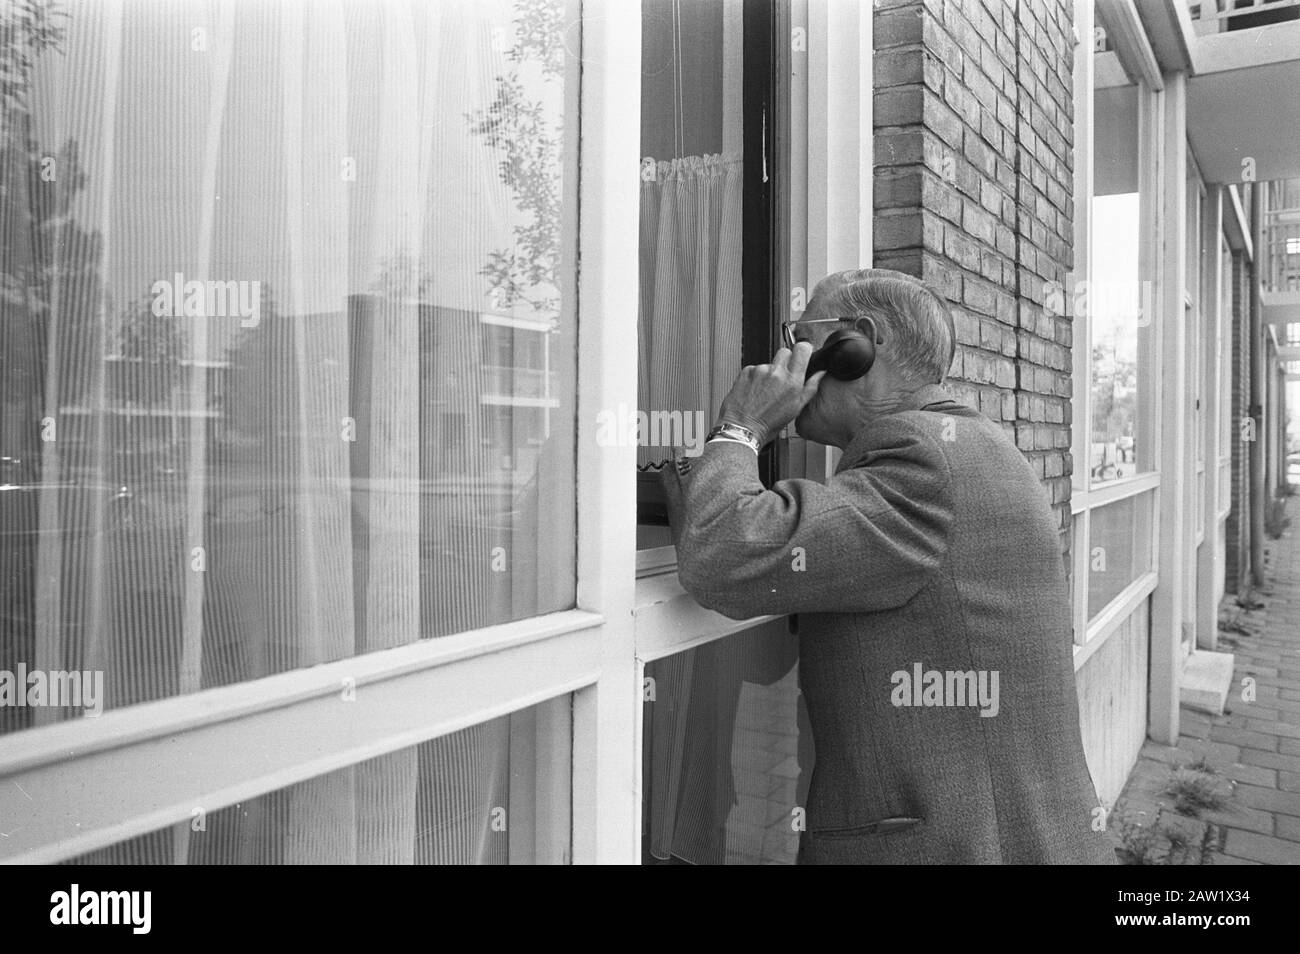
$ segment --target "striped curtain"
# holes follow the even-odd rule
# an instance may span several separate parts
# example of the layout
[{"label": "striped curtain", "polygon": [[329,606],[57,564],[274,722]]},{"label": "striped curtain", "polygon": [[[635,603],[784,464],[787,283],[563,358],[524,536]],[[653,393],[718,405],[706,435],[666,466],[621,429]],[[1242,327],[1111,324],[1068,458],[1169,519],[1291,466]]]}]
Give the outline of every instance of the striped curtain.
[{"label": "striped curtain", "polygon": [[[522,221],[497,149],[472,130],[465,110],[491,101],[510,62],[509,38],[528,2],[240,3],[83,1],[70,4],[63,55],[45,57],[20,110],[6,104],[0,198],[6,257],[0,335],[4,353],[2,447],[30,494],[7,499],[0,667],[103,670],[107,710],[229,684],[571,606],[573,509],[552,505],[572,489],[572,433],[541,424],[537,397],[511,404],[513,376],[489,382],[477,337],[490,304],[484,263]],[[491,812],[509,800],[510,716],[288,787],[79,859],[92,862],[504,862],[505,840],[491,838]],[[150,297],[155,279],[258,281],[260,316],[159,316]],[[487,393],[499,396],[496,423],[510,441],[503,452],[483,432]],[[549,85],[534,120],[562,110],[563,97]],[[61,717],[48,709],[25,711],[15,731]],[[571,391],[545,413],[572,420]],[[564,382],[572,361],[554,352],[549,365]],[[46,152],[56,160],[52,180],[35,175]],[[561,319],[528,311],[529,328]]]},{"label": "striped curtain", "polygon": [[[643,160],[640,194],[639,409],[648,414],[661,413],[702,414],[705,428],[733,382],[741,357],[742,162],[738,156],[720,154],[661,161]],[[638,450],[638,470],[657,469],[674,454],[671,445],[642,443]]]}]

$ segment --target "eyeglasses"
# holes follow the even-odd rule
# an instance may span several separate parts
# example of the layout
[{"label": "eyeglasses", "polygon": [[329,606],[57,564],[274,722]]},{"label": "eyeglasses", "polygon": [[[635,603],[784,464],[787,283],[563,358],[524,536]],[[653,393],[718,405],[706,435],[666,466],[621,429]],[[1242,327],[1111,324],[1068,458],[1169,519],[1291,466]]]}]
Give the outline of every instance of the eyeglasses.
[{"label": "eyeglasses", "polygon": [[839,322],[856,322],[858,317],[838,317],[834,318],[811,319],[796,321],[786,321],[781,324],[783,346],[793,351],[796,343],[795,332],[796,326],[805,326],[813,324]]}]

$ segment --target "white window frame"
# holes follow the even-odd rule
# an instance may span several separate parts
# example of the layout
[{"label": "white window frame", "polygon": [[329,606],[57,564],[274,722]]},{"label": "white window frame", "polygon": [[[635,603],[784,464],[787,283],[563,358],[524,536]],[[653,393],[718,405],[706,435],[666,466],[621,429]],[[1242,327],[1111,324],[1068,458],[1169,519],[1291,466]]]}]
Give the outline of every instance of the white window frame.
[{"label": "white window frame", "polygon": [[[583,266],[578,281],[577,486],[577,596],[572,609],[131,707],[0,737],[0,861],[39,863],[61,860],[170,825],[188,824],[197,805],[206,812],[571,693],[573,720],[536,720],[551,737],[547,750],[566,752],[572,731],[572,846],[556,845],[540,860],[634,862],[640,857],[637,742],[641,692],[633,641],[635,489],[625,476],[634,472],[635,447],[604,446],[595,438],[598,411],[636,401],[635,339],[637,248],[625,225],[638,217],[638,126],[626,121],[626,103],[639,101],[640,10],[612,0],[582,0],[581,52],[578,252]],[[354,687],[355,701],[343,701],[343,685]]]},{"label": "white window frame", "polygon": [[1219,343],[1215,350],[1219,357],[1219,386],[1218,393],[1220,429],[1218,438],[1219,452],[1217,463],[1219,470],[1218,484],[1219,496],[1214,507],[1217,522],[1224,523],[1231,512],[1231,457],[1234,434],[1231,417],[1234,364],[1232,356],[1233,338],[1233,307],[1236,295],[1232,279],[1232,253],[1224,218],[1230,213],[1230,196],[1226,187],[1221,186],[1217,188],[1215,233],[1218,237],[1216,272],[1217,339]]},{"label": "white window frame", "polygon": [[[1164,406],[1159,388],[1162,338],[1158,289],[1158,238],[1160,197],[1157,173],[1161,124],[1158,96],[1163,84],[1154,56],[1139,23],[1127,17],[1123,8],[1110,8],[1117,18],[1108,37],[1117,50],[1099,54],[1094,51],[1094,0],[1074,0],[1076,45],[1074,80],[1074,269],[1065,302],[1072,303],[1074,283],[1091,279],[1094,116],[1094,80],[1099,60],[1104,58],[1107,76],[1122,72],[1137,86],[1139,139],[1139,187],[1142,221],[1149,224],[1139,251],[1143,280],[1152,282],[1155,316],[1138,331],[1148,340],[1139,350],[1139,394],[1138,427],[1144,429],[1142,448],[1153,469],[1129,477],[1094,483],[1091,476],[1091,323],[1087,314],[1073,314],[1073,363],[1072,418],[1071,562],[1074,663],[1077,671],[1132,614],[1141,610],[1159,582],[1159,526],[1161,423]],[[1100,507],[1148,494],[1151,511],[1150,569],[1137,577],[1094,614],[1088,614],[1092,513]]]},{"label": "white window frame", "polygon": [[1187,146],[1189,218],[1185,230],[1193,245],[1187,267],[1187,295],[1197,320],[1189,329],[1196,335],[1190,353],[1193,363],[1189,370],[1193,408],[1193,491],[1195,502],[1195,546],[1200,547],[1214,529],[1206,517],[1206,500],[1209,488],[1208,470],[1215,441],[1208,427],[1215,402],[1211,400],[1209,383],[1214,372],[1211,333],[1214,327],[1215,304],[1210,291],[1211,270],[1208,263],[1206,237],[1211,219],[1210,194],[1201,174],[1189,141]]}]

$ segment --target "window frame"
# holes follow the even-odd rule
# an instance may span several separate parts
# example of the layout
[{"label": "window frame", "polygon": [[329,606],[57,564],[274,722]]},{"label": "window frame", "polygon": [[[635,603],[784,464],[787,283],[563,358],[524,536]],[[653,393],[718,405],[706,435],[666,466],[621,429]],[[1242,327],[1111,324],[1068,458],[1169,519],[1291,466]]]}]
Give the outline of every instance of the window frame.
[{"label": "window frame", "polygon": [[[1091,328],[1090,315],[1073,313],[1072,455],[1070,561],[1073,650],[1076,671],[1142,605],[1155,589],[1159,580],[1160,446],[1164,408],[1158,383],[1161,364],[1161,309],[1158,281],[1160,186],[1156,173],[1161,133],[1160,74],[1141,29],[1126,21],[1110,24],[1114,51],[1095,52],[1095,0],[1074,0],[1076,48],[1074,76],[1075,185],[1074,262],[1066,302],[1072,304],[1075,283],[1091,279],[1092,200],[1094,195],[1094,79],[1099,58],[1113,60],[1103,72],[1113,76],[1116,63],[1135,87],[1137,96],[1139,201],[1141,222],[1149,223],[1139,247],[1140,275],[1153,288],[1151,321],[1139,325],[1140,344],[1138,362],[1138,424],[1151,468],[1129,477],[1094,482],[1091,475],[1092,403]],[[1094,614],[1088,613],[1093,512],[1107,505],[1138,496],[1146,499],[1134,503],[1151,507],[1150,569],[1142,572]]]},{"label": "window frame", "polygon": [[[742,213],[742,318],[740,367],[768,362],[773,353],[776,331],[782,316],[780,288],[783,278],[780,260],[785,250],[779,205],[786,173],[785,153],[776,146],[787,117],[780,79],[786,64],[785,45],[776,41],[778,13],[786,0],[722,0],[725,20],[740,22],[741,100],[741,152],[743,159]],[[638,577],[675,570],[677,562],[675,545],[666,545],[637,550]],[[776,447],[768,444],[759,454],[759,475],[765,486],[771,486],[782,474]],[[735,63],[725,52],[723,68]],[[704,408],[705,415],[713,412],[714,408]]]},{"label": "window frame", "polygon": [[[870,8],[818,0],[779,0],[772,28],[775,37],[802,37],[803,54],[793,53],[794,43],[776,42],[774,51],[788,59],[789,68],[779,70],[775,98],[789,118],[771,130],[770,149],[787,171],[784,194],[775,198],[775,225],[788,239],[781,252],[787,261],[772,270],[778,281],[770,296],[776,305],[770,330],[774,342],[780,322],[801,314],[790,307],[795,289],[807,291],[810,280],[835,270],[872,265],[873,155],[872,17]],[[675,552],[639,551],[635,606],[638,657],[643,663],[784,618],[768,615],[738,622],[701,607],[681,588],[675,572]],[[791,437],[778,439],[776,452],[780,476],[823,479],[832,472],[838,451]],[[839,160],[842,155],[857,156],[856,164]],[[858,76],[858,83],[842,82],[850,74]],[[825,51],[821,57],[807,51]]]},{"label": "window frame", "polygon": [[[558,752],[572,747],[572,841],[555,860],[627,862],[639,858],[636,735],[641,690],[632,642],[633,554],[623,543],[634,535],[635,489],[623,477],[635,468],[635,448],[604,447],[596,438],[599,408],[635,403],[636,357],[624,344],[636,332],[636,241],[627,242],[625,223],[637,217],[637,169],[639,144],[623,105],[639,93],[640,20],[619,15],[617,0],[569,0],[569,23],[580,23],[578,81],[566,94],[566,112],[582,131],[564,171],[576,177],[578,199],[561,209],[584,266],[577,279],[577,582],[574,608],[216,688],[0,736],[0,818],[23,820],[0,841],[0,861],[38,863],[62,860],[170,825],[188,825],[197,806],[206,812],[571,693],[573,720],[537,720]],[[343,700],[342,686],[353,687],[355,701]]]},{"label": "window frame", "polygon": [[1231,463],[1233,440],[1231,410],[1232,405],[1233,373],[1232,347],[1235,292],[1232,280],[1232,251],[1223,223],[1230,200],[1225,187],[1218,190],[1218,212],[1216,217],[1219,222],[1217,252],[1217,299],[1218,317],[1217,332],[1218,344],[1214,352],[1219,356],[1219,384],[1218,401],[1221,426],[1218,438],[1219,454],[1217,459],[1219,495],[1215,511],[1216,521],[1225,522],[1231,510]]}]

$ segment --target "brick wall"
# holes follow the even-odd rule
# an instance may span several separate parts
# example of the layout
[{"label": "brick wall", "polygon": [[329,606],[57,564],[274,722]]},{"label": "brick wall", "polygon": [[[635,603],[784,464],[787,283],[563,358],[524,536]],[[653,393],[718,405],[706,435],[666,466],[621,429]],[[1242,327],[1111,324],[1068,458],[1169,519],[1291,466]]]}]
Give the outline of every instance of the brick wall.
[{"label": "brick wall", "polygon": [[877,0],[874,24],[875,265],[922,276],[952,301],[959,347],[948,384],[955,396],[1004,426],[1048,488],[1064,534],[1069,528],[1072,322],[1044,308],[1045,289],[1051,281],[1063,284],[1072,266],[1073,211],[1072,98],[1073,39],[1070,3],[1054,0],[1017,4],[1004,0]]}]

